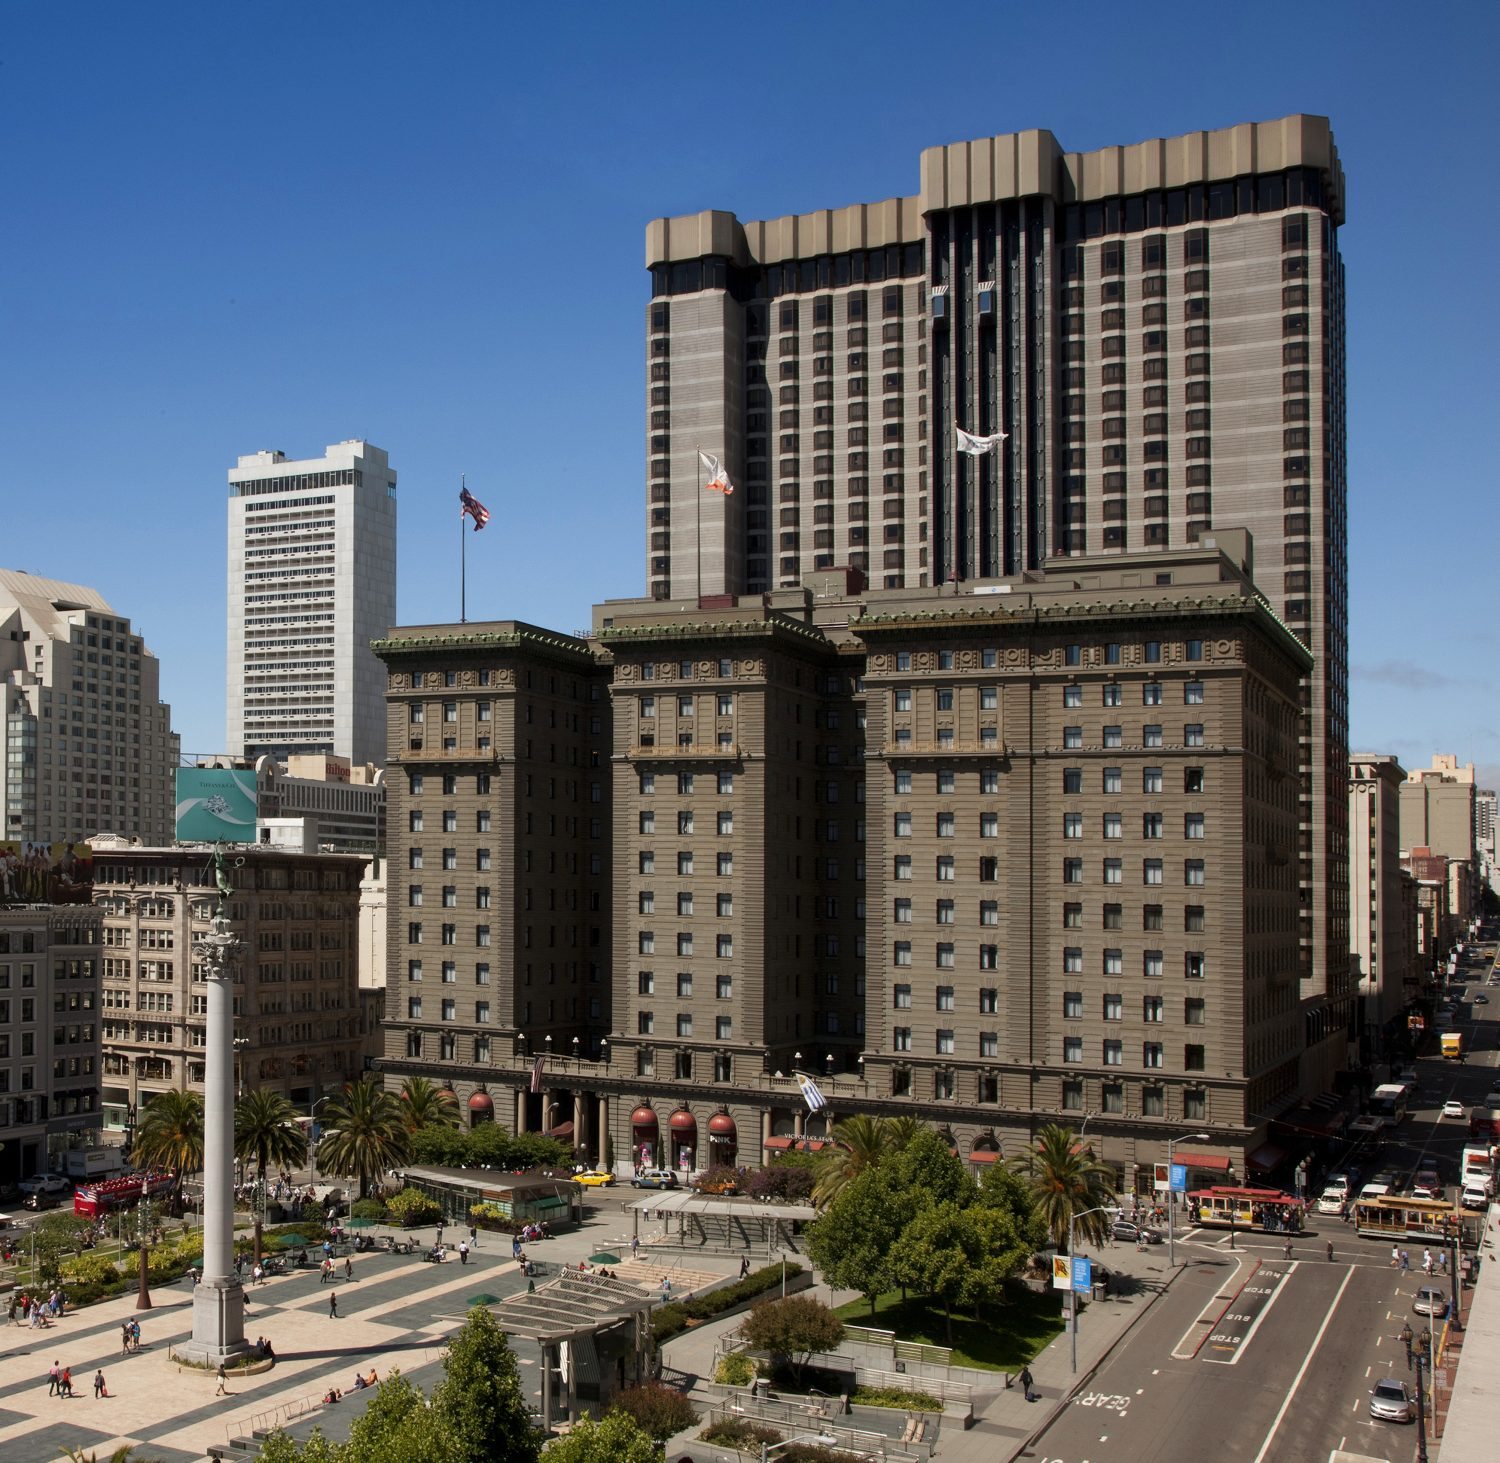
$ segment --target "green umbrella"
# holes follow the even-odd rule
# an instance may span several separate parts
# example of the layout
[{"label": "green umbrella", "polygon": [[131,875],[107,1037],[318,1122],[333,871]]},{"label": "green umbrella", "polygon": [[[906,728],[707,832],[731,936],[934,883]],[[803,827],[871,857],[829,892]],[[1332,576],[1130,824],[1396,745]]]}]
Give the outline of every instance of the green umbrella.
[{"label": "green umbrella", "polygon": [[307,1243],[305,1236],[296,1232],[289,1232],[279,1236],[283,1243],[290,1247],[296,1247],[301,1246]]},{"label": "green umbrella", "polygon": [[488,1292],[481,1292],[468,1298],[467,1304],[471,1306],[489,1306],[499,1303],[501,1298]]},{"label": "green umbrella", "polygon": [[600,1252],[589,1257],[588,1263],[593,1264],[612,1265],[621,1264],[621,1256],[608,1252]]},{"label": "green umbrella", "polygon": [[349,1221],[348,1227],[355,1229],[366,1229],[375,1225],[379,1221],[369,1218],[354,1218]]}]

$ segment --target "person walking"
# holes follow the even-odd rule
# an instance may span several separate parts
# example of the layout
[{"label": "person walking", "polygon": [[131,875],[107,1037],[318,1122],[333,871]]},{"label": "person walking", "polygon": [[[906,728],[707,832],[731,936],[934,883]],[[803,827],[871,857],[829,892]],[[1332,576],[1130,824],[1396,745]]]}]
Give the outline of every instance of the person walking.
[{"label": "person walking", "polygon": [[60,1375],[60,1365],[55,1359],[49,1370],[49,1396],[56,1395],[59,1389]]},{"label": "person walking", "polygon": [[1334,1261],[1334,1247],[1333,1242],[1329,1240],[1326,1246],[1327,1259],[1330,1263]]},{"label": "person walking", "polygon": [[1283,1258],[1287,1261],[1291,1261],[1293,1257],[1293,1241],[1289,1238],[1285,1240],[1283,1247]]},{"label": "person walking", "polygon": [[749,1274],[750,1265],[748,1256],[741,1258],[739,1273],[739,1277],[743,1279]]},{"label": "person walking", "polygon": [[345,1275],[346,1281],[352,1281],[352,1258],[346,1255],[345,1264]]},{"label": "person walking", "polygon": [[1390,1263],[1393,1268],[1398,1268],[1400,1261],[1400,1251],[1399,1246],[1393,1245],[1391,1253],[1391,1258]]},{"label": "person walking", "polygon": [[470,1245],[472,1249],[477,1249],[477,1225],[471,1224],[469,1230],[469,1235]]},{"label": "person walking", "polygon": [[461,1241],[459,1247],[459,1253],[461,1265],[466,1265],[469,1254],[469,1245],[467,1241]]},{"label": "person walking", "polygon": [[1408,1250],[1402,1249],[1399,1256],[1399,1269],[1402,1274],[1410,1273],[1410,1258]]},{"label": "person walking", "polygon": [[1019,1374],[1019,1380],[1023,1388],[1023,1394],[1026,1402],[1030,1403],[1036,1400],[1033,1388],[1034,1377],[1027,1366],[1023,1366]]},{"label": "person walking", "polygon": [[225,1368],[222,1361],[217,1368],[216,1374],[217,1380],[217,1384],[215,1396],[227,1395],[227,1380]]},{"label": "person walking", "polygon": [[638,1236],[633,1235],[631,1241],[631,1252],[633,1261],[637,1257],[639,1248],[639,1240]]},{"label": "person walking", "polygon": [[1431,1277],[1433,1272],[1434,1264],[1434,1259],[1430,1248],[1424,1248],[1422,1263],[1422,1267],[1425,1275]]},{"label": "person walking", "polygon": [[101,1369],[97,1369],[93,1384],[93,1390],[95,1399],[103,1398],[108,1396],[104,1375]]},{"label": "person walking", "polygon": [[71,1367],[64,1367],[61,1374],[59,1385],[59,1395],[70,1398],[74,1395],[72,1386]]},{"label": "person walking", "polygon": [[329,1301],[329,1318],[338,1319],[337,1293],[336,1291],[330,1294]]},{"label": "person walking", "polygon": [[258,1262],[253,1265],[252,1272],[252,1280],[255,1285],[260,1285],[264,1283],[264,1271],[261,1264]]}]

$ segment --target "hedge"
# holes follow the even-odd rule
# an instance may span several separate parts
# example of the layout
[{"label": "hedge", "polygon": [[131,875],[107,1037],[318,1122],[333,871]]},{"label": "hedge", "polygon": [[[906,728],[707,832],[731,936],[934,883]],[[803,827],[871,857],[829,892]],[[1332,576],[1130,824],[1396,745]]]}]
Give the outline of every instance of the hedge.
[{"label": "hedge", "polygon": [[788,1280],[802,1273],[801,1265],[789,1263],[784,1266],[779,1262],[756,1271],[730,1284],[689,1300],[674,1302],[658,1307],[653,1314],[653,1340],[659,1344],[686,1329],[689,1320],[702,1321],[712,1319],[780,1287],[784,1273]]}]

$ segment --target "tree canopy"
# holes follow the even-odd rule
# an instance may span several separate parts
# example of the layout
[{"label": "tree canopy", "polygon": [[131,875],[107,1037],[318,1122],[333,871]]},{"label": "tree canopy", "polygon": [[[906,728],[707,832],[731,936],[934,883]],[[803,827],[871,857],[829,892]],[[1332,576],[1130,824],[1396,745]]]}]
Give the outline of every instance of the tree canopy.
[{"label": "tree canopy", "polygon": [[1013,1162],[1018,1172],[1028,1178],[1035,1207],[1052,1240],[1059,1250],[1067,1249],[1071,1221],[1086,1241],[1097,1244],[1108,1238],[1113,1216],[1107,1208],[1115,1198],[1113,1170],[1094,1156],[1072,1129],[1050,1124],[1039,1131],[1032,1149]]},{"label": "tree canopy", "polygon": [[413,1075],[403,1080],[400,1093],[405,1125],[410,1133],[415,1133],[425,1127],[456,1129],[460,1124],[460,1112],[456,1095],[450,1088],[440,1087],[427,1078]]},{"label": "tree canopy", "polygon": [[146,1105],[132,1142],[131,1159],[140,1167],[162,1167],[176,1174],[179,1188],[184,1174],[202,1170],[204,1155],[204,1123],[202,1099],[198,1093],[176,1089],[171,1089],[157,1094]]},{"label": "tree canopy", "polygon": [[400,1100],[368,1077],[348,1085],[339,1096],[324,1104],[324,1133],[317,1150],[316,1162],[322,1171],[359,1180],[360,1196],[364,1198],[372,1181],[410,1159],[411,1145]]},{"label": "tree canopy", "polygon": [[742,1335],[752,1348],[767,1352],[775,1361],[788,1363],[798,1378],[811,1353],[832,1351],[843,1338],[843,1323],[830,1307],[810,1296],[796,1295],[784,1299],[764,1301],[753,1307],[741,1326]]},{"label": "tree canopy", "polygon": [[660,1463],[660,1452],[652,1438],[638,1426],[632,1418],[622,1411],[608,1413],[600,1422],[586,1415],[574,1425],[568,1436],[551,1441],[542,1453],[542,1463]]}]

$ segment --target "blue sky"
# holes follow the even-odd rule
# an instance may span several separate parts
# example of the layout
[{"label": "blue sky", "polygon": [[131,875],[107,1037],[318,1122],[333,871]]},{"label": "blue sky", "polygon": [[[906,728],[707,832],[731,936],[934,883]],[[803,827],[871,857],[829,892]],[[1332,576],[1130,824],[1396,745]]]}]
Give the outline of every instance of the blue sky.
[{"label": "blue sky", "polygon": [[1500,720],[1494,683],[1496,476],[1482,430],[1495,411],[1497,189],[1486,159],[1495,134],[1496,7],[1448,4],[1199,5],[809,4],[518,7],[462,3],[158,4],[9,6],[0,39],[0,112],[7,184],[0,224],[0,565],[93,585],[136,621],[157,654],[185,750],[219,750],[223,740],[225,472],[239,454],[273,446],[300,458],[357,435],[387,447],[400,476],[399,618],[407,623],[457,618],[455,496],[460,473],[495,516],[469,552],[469,617],[521,617],[568,631],[586,624],[594,600],[641,593],[644,583],[643,232],[651,217],[722,206],[750,219],[915,192],[922,146],[1040,126],[1073,151],[1307,110],[1331,116],[1349,185],[1342,245],[1349,278],[1352,741],[1418,765],[1445,749],[1500,774]]}]

